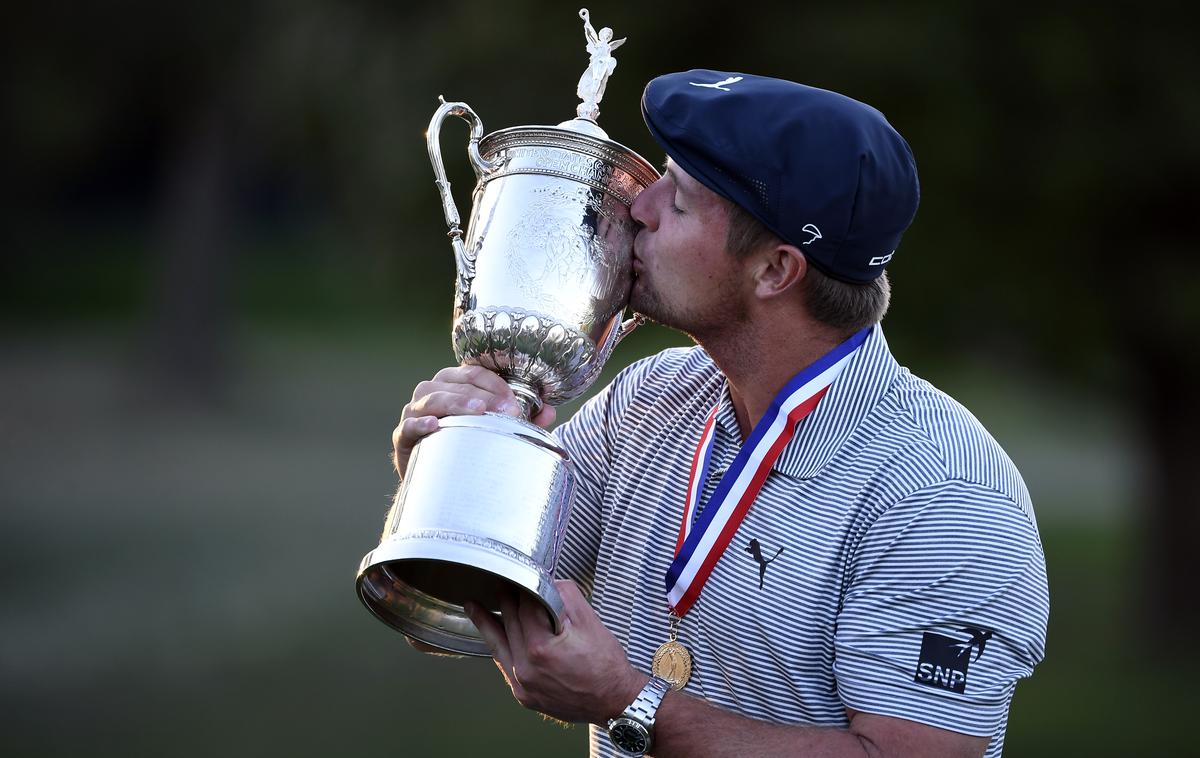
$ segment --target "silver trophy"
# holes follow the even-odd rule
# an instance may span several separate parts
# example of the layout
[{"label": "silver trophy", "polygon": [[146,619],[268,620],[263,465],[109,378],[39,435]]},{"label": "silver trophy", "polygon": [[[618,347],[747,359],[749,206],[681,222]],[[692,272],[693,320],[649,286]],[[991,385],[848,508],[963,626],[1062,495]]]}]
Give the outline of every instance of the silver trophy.
[{"label": "silver trophy", "polygon": [[[616,344],[640,322],[640,316],[622,322],[632,283],[632,247],[637,228],[628,211],[636,195],[659,178],[658,172],[635,152],[608,139],[596,122],[606,81],[616,66],[611,28],[596,32],[582,9],[590,63],[579,83],[577,117],[556,126],[519,126],[484,135],[481,120],[465,102],[441,102],[425,135],[458,267],[452,342],[458,361],[492,369],[508,382],[523,407],[523,418],[493,414],[448,417],[414,448],[400,489],[387,516],[380,544],[362,559],[357,579],[358,596],[380,620],[414,638],[444,650],[471,655],[491,655],[462,606],[470,599],[495,612],[502,597],[521,591],[541,602],[558,632],[563,605],[552,578],[572,502],[574,476],[569,456],[553,436],[528,422],[544,403],[557,404],[578,396],[594,381]],[[472,127],[466,153],[478,178],[465,239],[442,161],[438,132],[448,116],[460,117]]]}]

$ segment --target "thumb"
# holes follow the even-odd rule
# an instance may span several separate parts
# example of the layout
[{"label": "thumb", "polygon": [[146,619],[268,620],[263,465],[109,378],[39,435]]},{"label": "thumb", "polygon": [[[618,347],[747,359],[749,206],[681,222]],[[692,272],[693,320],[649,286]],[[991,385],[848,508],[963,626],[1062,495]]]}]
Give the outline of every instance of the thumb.
[{"label": "thumb", "polygon": [[577,623],[582,619],[594,613],[587,599],[583,594],[578,585],[572,580],[556,580],[555,584],[563,601],[564,610],[563,617],[570,618]]},{"label": "thumb", "polygon": [[543,404],[541,410],[530,420],[533,424],[543,429],[549,429],[553,424],[556,418],[556,409],[552,406],[547,404]]}]

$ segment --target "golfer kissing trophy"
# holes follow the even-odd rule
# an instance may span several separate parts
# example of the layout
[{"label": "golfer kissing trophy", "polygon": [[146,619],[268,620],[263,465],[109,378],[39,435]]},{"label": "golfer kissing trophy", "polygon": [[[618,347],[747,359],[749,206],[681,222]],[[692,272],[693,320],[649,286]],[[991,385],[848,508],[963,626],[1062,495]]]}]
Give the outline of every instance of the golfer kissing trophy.
[{"label": "golfer kissing trophy", "polygon": [[[443,102],[433,115],[426,138],[457,267],[452,343],[458,361],[492,369],[510,385],[522,407],[522,418],[496,414],[442,417],[438,429],[415,445],[401,486],[386,519],[380,544],[363,558],[356,580],[359,598],[380,620],[413,638],[446,651],[483,657],[491,653],[462,608],[468,599],[495,613],[503,596],[525,593],[545,607],[557,633],[563,606],[552,578],[574,491],[573,463],[554,437],[529,422],[544,404],[556,405],[579,395],[594,381],[616,344],[638,324],[640,316],[622,322],[632,283],[632,249],[637,227],[629,215],[633,199],[660,175],[638,154],[608,139],[596,122],[606,81],[617,65],[611,52],[626,40],[613,41],[609,27],[597,33],[582,9],[591,63],[579,81],[577,117],[556,126],[519,126],[484,135],[481,120],[465,102]],[[478,178],[465,239],[442,161],[438,132],[448,116],[462,118],[472,127],[466,153]]]}]

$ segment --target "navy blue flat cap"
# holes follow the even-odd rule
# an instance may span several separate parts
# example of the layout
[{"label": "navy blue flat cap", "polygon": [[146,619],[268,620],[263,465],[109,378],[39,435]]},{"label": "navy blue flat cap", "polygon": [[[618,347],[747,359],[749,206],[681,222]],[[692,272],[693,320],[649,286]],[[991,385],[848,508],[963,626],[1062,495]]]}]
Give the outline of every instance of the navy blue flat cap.
[{"label": "navy blue flat cap", "polygon": [[838,280],[863,284],[877,278],[892,257],[920,202],[915,160],[908,145],[878,110],[837,93],[778,79],[710,70],[696,70],[657,77],[646,86],[642,101],[643,116],[654,138],[681,168],[711,190],[744,208],[783,240],[798,247],[816,267]]}]

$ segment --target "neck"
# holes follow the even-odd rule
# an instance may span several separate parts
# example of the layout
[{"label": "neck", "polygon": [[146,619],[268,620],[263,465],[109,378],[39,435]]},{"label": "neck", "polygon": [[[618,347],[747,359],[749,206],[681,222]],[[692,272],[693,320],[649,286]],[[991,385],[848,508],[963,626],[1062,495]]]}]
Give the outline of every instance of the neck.
[{"label": "neck", "polygon": [[846,339],[845,335],[810,321],[803,324],[792,323],[792,329],[741,330],[737,335],[700,342],[728,379],[733,404],[743,441],[747,438],[754,427],[765,415],[777,394],[795,375],[809,366]]}]

